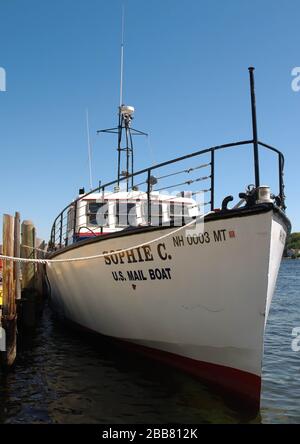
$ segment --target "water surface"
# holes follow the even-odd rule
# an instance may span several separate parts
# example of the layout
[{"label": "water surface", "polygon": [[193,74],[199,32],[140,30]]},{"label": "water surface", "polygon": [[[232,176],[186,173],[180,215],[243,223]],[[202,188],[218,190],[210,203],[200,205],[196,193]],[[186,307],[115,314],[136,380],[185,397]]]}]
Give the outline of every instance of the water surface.
[{"label": "water surface", "polygon": [[284,260],[281,267],[276,291],[271,309],[266,333],[263,372],[262,404],[260,413],[254,414],[237,407],[193,378],[178,371],[138,356],[131,354],[99,338],[93,339],[74,331],[58,322],[46,305],[36,330],[22,339],[15,369],[7,375],[0,376],[0,423],[205,423],[291,423],[300,422],[300,353],[292,350],[292,329],[300,325],[300,261]]}]

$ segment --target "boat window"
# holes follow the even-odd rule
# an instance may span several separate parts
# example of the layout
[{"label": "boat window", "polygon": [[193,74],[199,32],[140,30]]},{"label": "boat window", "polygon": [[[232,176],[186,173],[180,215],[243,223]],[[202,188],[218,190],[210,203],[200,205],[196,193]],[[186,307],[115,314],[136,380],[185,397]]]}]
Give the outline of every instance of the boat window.
[{"label": "boat window", "polygon": [[102,226],[108,225],[108,201],[106,200],[102,202],[89,202],[87,206],[87,215],[88,223],[89,225]]},{"label": "boat window", "polygon": [[178,225],[180,225],[184,223],[184,221],[185,217],[189,216],[188,206],[183,203],[175,202],[170,202],[169,205],[169,214],[170,220]]},{"label": "boat window", "polygon": [[183,216],[188,216],[189,212],[188,211],[188,206],[183,203],[174,202],[170,202],[170,217]]},{"label": "boat window", "polygon": [[[158,201],[151,201],[151,207],[150,211],[151,217],[151,225],[157,226],[162,225],[163,214],[162,203]],[[146,200],[143,204],[143,216],[146,221],[148,220],[148,203]]]},{"label": "boat window", "polygon": [[117,201],[115,207],[116,225],[120,227],[135,226],[137,225],[137,218],[136,203],[132,203],[125,201]]},{"label": "boat window", "polygon": [[74,226],[74,218],[75,214],[74,213],[74,206],[71,206],[68,211],[67,222],[67,228],[68,232],[72,231]]}]

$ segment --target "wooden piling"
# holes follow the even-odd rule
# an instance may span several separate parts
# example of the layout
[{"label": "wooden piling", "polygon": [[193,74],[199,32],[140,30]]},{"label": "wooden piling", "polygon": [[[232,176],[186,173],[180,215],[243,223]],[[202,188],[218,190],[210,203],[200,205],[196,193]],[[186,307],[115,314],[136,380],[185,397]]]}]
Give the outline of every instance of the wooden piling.
[{"label": "wooden piling", "polygon": [[[1,363],[1,352],[3,349],[5,340],[4,335],[4,331],[2,328],[2,313],[3,295],[2,278],[3,262],[3,261],[0,257],[0,365]],[[0,245],[0,253],[2,256],[3,252],[2,245]]]},{"label": "wooden piling", "polygon": [[[14,224],[14,256],[16,257],[20,257],[20,213],[16,211],[15,215]],[[19,262],[15,262],[14,265],[14,269],[15,291],[15,296],[16,300],[20,300],[21,298],[21,265]]]},{"label": "wooden piling", "polygon": [[[35,287],[36,290],[39,295],[39,297],[44,293],[44,289],[45,265],[43,264],[37,264],[36,270]],[[36,237],[36,255],[37,259],[44,259],[45,255],[46,243],[40,239]]]},{"label": "wooden piling", "polygon": [[[35,228],[32,222],[28,220],[22,221],[21,232],[21,250],[22,258],[31,258],[31,259],[35,258]],[[22,290],[34,290],[34,282],[36,270],[36,265],[33,263],[23,263],[22,268]]]},{"label": "wooden piling", "polygon": [[[44,287],[44,264],[22,263],[10,260],[0,260],[0,274],[2,269],[3,282],[2,289],[0,284],[0,365],[5,368],[11,367],[16,358],[17,344],[17,317],[19,318],[18,323],[19,331],[22,331],[22,327],[30,328],[35,327],[41,304]],[[24,221],[21,226],[20,215],[17,211],[14,217],[9,215],[3,215],[3,245],[1,253],[6,256],[29,258],[34,259],[44,257],[43,252],[36,253],[36,247],[43,250],[46,246],[44,242],[36,239],[35,228],[31,221]],[[23,242],[20,246],[20,240]]]},{"label": "wooden piling", "polygon": [[[3,289],[2,314],[1,325],[5,332],[6,342],[6,346],[4,351],[1,351],[1,364],[6,367],[10,367],[14,363],[16,356],[16,343],[17,319],[15,293],[14,266],[14,262],[10,260],[5,260],[3,263]],[[14,217],[6,214],[3,217],[3,255],[14,256]]]},{"label": "wooden piling", "polygon": [[[30,329],[35,328],[38,314],[37,310],[39,301],[39,293],[36,287],[37,281],[37,264],[33,263],[23,263],[22,266],[22,326]],[[34,224],[28,220],[22,221],[21,230],[21,254],[22,258],[36,259],[36,236]]]}]

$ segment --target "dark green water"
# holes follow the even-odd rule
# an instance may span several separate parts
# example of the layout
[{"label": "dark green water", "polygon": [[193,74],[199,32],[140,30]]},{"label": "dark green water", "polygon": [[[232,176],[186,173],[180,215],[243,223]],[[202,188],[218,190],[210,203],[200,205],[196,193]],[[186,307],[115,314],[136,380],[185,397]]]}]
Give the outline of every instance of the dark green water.
[{"label": "dark green water", "polygon": [[56,321],[46,305],[38,327],[35,332],[23,340],[15,370],[9,374],[0,376],[0,423],[248,423],[291,423],[300,422],[300,352],[291,351],[292,329],[300,325],[300,261],[283,261],[281,268],[276,293],[274,297],[266,332],[263,377],[262,404],[260,413],[254,415],[239,408],[231,406],[226,400],[192,378],[177,371],[125,352],[99,339],[95,341],[69,329]]}]

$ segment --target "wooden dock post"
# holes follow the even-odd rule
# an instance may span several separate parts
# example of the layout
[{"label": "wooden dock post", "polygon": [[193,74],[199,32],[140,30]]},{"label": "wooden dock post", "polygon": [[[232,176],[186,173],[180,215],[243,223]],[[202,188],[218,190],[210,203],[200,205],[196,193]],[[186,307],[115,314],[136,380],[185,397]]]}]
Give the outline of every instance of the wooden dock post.
[{"label": "wooden dock post", "polygon": [[[44,281],[45,275],[45,266],[46,265],[38,263],[37,266],[36,271],[35,288],[39,296],[39,300],[44,293],[44,289],[45,285]],[[37,259],[45,259],[46,242],[38,238],[36,238],[36,255]]]},{"label": "wooden dock post", "polygon": [[[16,257],[20,257],[20,213],[16,211],[15,215],[14,224],[14,256]],[[14,269],[15,291],[15,296],[16,300],[20,300],[21,298],[21,266],[20,262],[15,262],[14,265]]]},{"label": "wooden dock post", "polygon": [[[28,258],[35,259],[35,228],[32,222],[28,220],[22,221],[21,230],[21,250],[22,258]],[[34,281],[36,269],[36,265],[33,263],[23,263],[22,270],[22,290],[34,290]]]},{"label": "wooden dock post", "polygon": [[[2,272],[2,287],[0,281],[0,365],[5,368],[9,368],[15,362],[17,350],[17,319],[19,314],[19,327],[23,326],[31,328],[35,326],[39,307],[42,298],[44,279],[44,265],[33,263],[21,263],[17,261],[9,260],[0,260],[0,272]],[[35,228],[31,221],[24,221],[21,226],[20,219],[20,214],[16,211],[15,216],[3,215],[3,245],[1,253],[6,256],[28,258],[37,258]],[[38,248],[45,249],[45,243],[40,240],[38,242]],[[44,252],[39,252],[38,257],[43,257]],[[19,244],[22,238],[22,245]]]},{"label": "wooden dock post", "polygon": [[[22,266],[22,325],[26,328],[33,328],[36,324],[36,308],[37,292],[35,287],[36,283],[36,276],[37,266],[33,263],[23,263]],[[32,222],[28,220],[22,221],[21,230],[21,254],[22,258],[36,259],[35,246],[35,228]]]},{"label": "wooden dock post", "polygon": [[[14,266],[14,262],[10,260],[5,260],[3,263],[3,300],[1,325],[5,332],[6,344],[5,350],[1,352],[1,364],[5,367],[10,367],[14,363],[16,356],[16,343],[17,319],[15,293]],[[14,217],[6,214],[3,217],[3,255],[14,256]]]}]

